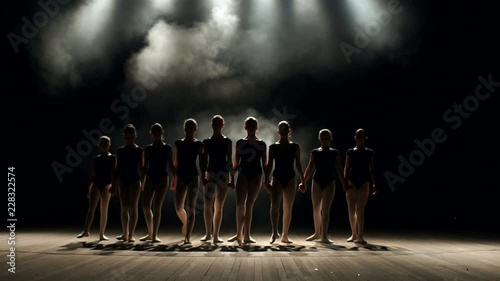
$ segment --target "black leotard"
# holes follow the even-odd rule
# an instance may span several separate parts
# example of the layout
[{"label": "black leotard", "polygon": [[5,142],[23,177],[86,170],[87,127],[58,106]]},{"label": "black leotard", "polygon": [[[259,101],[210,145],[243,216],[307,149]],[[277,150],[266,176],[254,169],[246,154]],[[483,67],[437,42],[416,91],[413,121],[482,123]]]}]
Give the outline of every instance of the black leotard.
[{"label": "black leotard", "polygon": [[338,150],[331,148],[327,151],[321,150],[317,148],[311,151],[315,161],[315,172],[313,178],[320,186],[322,188],[326,187],[330,183],[335,180],[336,169],[335,165],[339,154]]},{"label": "black leotard", "polygon": [[371,157],[375,155],[374,151],[368,148],[362,149],[353,149],[351,148],[345,153],[350,157],[351,161],[351,167],[348,174],[349,178],[356,187],[358,187],[365,182],[370,180],[370,161]]},{"label": "black leotard", "polygon": [[236,148],[240,156],[239,168],[239,172],[245,176],[248,180],[252,180],[256,176],[262,174],[262,166],[261,164],[262,160],[262,156],[266,151],[266,143],[259,139],[254,141],[250,141],[247,139],[239,139],[236,144]]},{"label": "black leotard", "polygon": [[203,146],[202,142],[196,139],[191,142],[187,142],[185,139],[175,140],[175,145],[177,152],[177,164],[176,175],[182,180],[183,184],[188,185],[193,177],[199,175],[198,169],[196,165],[196,160],[199,154],[200,150]]},{"label": "black leotard", "polygon": [[140,167],[141,155],[143,151],[142,147],[137,146],[135,147],[123,146],[117,149],[117,158],[119,169],[119,174],[120,182],[126,184],[130,184],[140,179]]},{"label": "black leotard", "polygon": [[294,162],[297,149],[299,149],[299,145],[292,142],[288,144],[283,144],[275,143],[270,145],[269,149],[273,152],[275,164],[275,168],[273,174],[274,178],[275,176],[284,188],[295,176]]},{"label": "black leotard", "polygon": [[106,155],[98,155],[92,158],[92,160],[94,167],[95,173],[94,177],[92,181],[95,187],[97,187],[101,192],[104,188],[104,187],[112,183],[112,179],[116,161],[116,156],[112,154]]},{"label": "black leotard", "polygon": [[228,146],[232,144],[231,139],[225,137],[221,140],[209,138],[203,141],[205,152],[208,156],[208,163],[207,172],[217,174],[220,172],[229,172],[229,166],[232,159],[228,159],[227,150],[228,152]]},{"label": "black leotard", "polygon": [[172,149],[170,145],[166,144],[158,145],[152,145],[150,144],[145,147],[144,151],[145,155],[145,159],[149,162],[144,164],[148,165],[146,174],[148,178],[149,178],[155,183],[159,183],[164,177],[168,176],[168,170],[167,172],[168,162],[168,155],[171,154]]}]

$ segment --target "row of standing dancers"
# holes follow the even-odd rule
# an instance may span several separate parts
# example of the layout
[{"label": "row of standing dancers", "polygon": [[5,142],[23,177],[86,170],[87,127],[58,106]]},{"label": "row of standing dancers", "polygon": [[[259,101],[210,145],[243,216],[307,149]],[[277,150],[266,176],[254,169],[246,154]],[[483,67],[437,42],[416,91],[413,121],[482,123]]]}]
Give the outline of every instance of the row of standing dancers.
[{"label": "row of standing dancers", "polygon": [[[237,141],[233,163],[232,140],[223,134],[224,120],[219,114],[212,118],[213,135],[202,141],[195,138],[197,123],[193,118],[184,121],[184,138],[175,141],[175,150],[163,141],[164,129],[156,122],[149,131],[154,141],[143,149],[135,143],[137,130],[129,123],[123,133],[125,144],[117,149],[116,156],[109,152],[111,141],[109,137],[101,136],[98,141],[99,154],[92,159],[91,177],[88,190],[89,206],[84,229],[77,237],[82,238],[90,235],[90,230],[96,208],[100,202],[100,240],[108,240],[105,234],[110,197],[118,193],[120,202],[123,233],[116,239],[135,243],[135,232],[138,219],[138,205],[142,192],[142,206],[148,232],[140,241],[162,242],[158,236],[163,203],[168,189],[168,177],[172,178],[170,188],[173,192],[176,212],[183,225],[182,232],[185,244],[190,243],[195,221],[195,208],[201,173],[201,183],[203,187],[205,234],[200,241],[224,242],[219,235],[223,214],[223,208],[228,189],[234,189],[236,194],[236,234],[227,242],[252,243],[256,242],[251,236],[253,206],[263,184],[270,195],[271,244],[281,238],[282,243],[292,243],[288,236],[292,215],[292,208],[296,191],[306,192],[308,178],[313,175],[312,193],[314,232],[306,241],[318,240],[323,243],[333,243],[327,238],[330,209],[335,194],[336,178],[342,183],[348,205],[349,220],[352,233],[347,242],[367,243],[363,237],[365,208],[370,192],[370,180],[373,185],[373,194],[377,193],[374,168],[374,152],[365,146],[367,135],[364,129],[358,129],[355,133],[356,146],[346,152],[345,167],[342,168],[339,151],[331,147],[333,138],[330,130],[324,129],[319,132],[320,147],[312,149],[307,167],[303,171],[300,159],[300,146],[289,139],[291,131],[289,123],[282,120],[278,125],[279,141],[270,145],[268,150],[266,143],[257,137],[258,121],[253,117],[248,117],[243,124],[248,136]],[[283,207],[282,234],[278,232],[280,203]],[[296,173],[300,176],[300,184],[296,184]]]}]

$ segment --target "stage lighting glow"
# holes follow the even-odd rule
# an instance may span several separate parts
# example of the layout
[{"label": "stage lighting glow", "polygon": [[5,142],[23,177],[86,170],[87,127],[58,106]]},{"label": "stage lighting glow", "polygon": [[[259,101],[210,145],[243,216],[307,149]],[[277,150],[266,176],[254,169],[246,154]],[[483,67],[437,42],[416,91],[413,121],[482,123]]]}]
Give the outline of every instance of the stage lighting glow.
[{"label": "stage lighting glow", "polygon": [[74,24],[74,32],[78,39],[83,39],[83,43],[92,44],[93,42],[104,29],[107,28],[107,24],[114,10],[116,0],[95,0],[89,2],[82,6],[80,8],[75,17]]},{"label": "stage lighting glow", "polygon": [[252,23],[253,21],[254,26],[266,27],[270,29],[274,28],[276,24],[277,12],[277,6],[276,1],[260,0],[256,0],[253,6],[253,11],[251,11],[253,18]]},{"label": "stage lighting glow", "polygon": [[174,0],[150,0],[150,2],[152,6],[154,9],[159,11],[162,12],[171,11],[174,6]]},{"label": "stage lighting glow", "polygon": [[298,22],[298,26],[304,28],[308,30],[314,30],[314,33],[321,36],[326,36],[330,33],[330,29],[328,23],[328,17],[332,17],[336,15],[327,14],[327,13],[321,9],[319,1],[323,0],[296,0],[294,6],[293,4],[294,20]]},{"label": "stage lighting glow", "polygon": [[196,85],[209,80],[227,76],[230,72],[229,66],[218,58],[224,52],[230,44],[237,29],[238,18],[235,14],[231,1],[214,1],[207,22],[198,22],[191,27],[187,27],[169,23],[163,20],[158,21],[149,31],[147,37],[148,45],[132,58],[130,62],[132,76],[136,82],[145,83],[149,73],[154,70],[168,75],[161,81],[167,84],[172,81]]},{"label": "stage lighting glow", "polygon": [[348,6],[351,11],[352,16],[354,24],[362,24],[374,18],[374,14],[375,14],[381,10],[381,5],[377,1],[373,0],[347,0]]},{"label": "stage lighting glow", "polygon": [[213,0],[213,6],[211,11],[213,24],[217,25],[217,26],[222,32],[221,37],[226,38],[233,35],[236,30],[237,23],[238,19],[235,14],[234,8],[231,4],[231,1],[223,1]]}]

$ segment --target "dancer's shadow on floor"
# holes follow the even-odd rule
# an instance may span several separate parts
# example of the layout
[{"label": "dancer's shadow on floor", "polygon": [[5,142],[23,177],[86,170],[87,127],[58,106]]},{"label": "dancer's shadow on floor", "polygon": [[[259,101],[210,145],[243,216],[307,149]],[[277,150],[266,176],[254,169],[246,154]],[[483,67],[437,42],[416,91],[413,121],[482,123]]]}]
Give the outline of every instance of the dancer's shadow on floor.
[{"label": "dancer's shadow on floor", "polygon": [[242,251],[247,252],[268,252],[266,251],[284,252],[316,251],[315,247],[306,248],[306,246],[296,244],[284,245],[279,244],[263,245],[244,243],[235,245],[219,244],[214,244],[209,242],[205,242],[200,244],[186,244],[181,241],[164,244],[158,244],[149,242],[137,243],[133,243],[120,241],[112,243],[95,240],[96,241],[75,242],[60,246],[62,247],[57,251],[74,251],[80,249],[86,249],[106,251],[131,250],[136,251],[178,252],[212,252],[219,249],[222,252],[238,252]]},{"label": "dancer's shadow on floor", "polygon": [[361,249],[366,249],[372,251],[391,251],[391,249],[386,246],[367,243],[353,243],[356,245],[352,247],[344,247],[346,246],[330,243],[331,244],[322,243],[318,243],[319,247],[323,247],[331,250],[338,251],[358,251]]},{"label": "dancer's shadow on floor", "polygon": [[366,249],[372,251],[390,251],[392,250],[388,247],[383,245],[379,245],[368,243],[355,243],[356,246],[350,249],[354,249],[354,248],[358,250],[361,249]]}]

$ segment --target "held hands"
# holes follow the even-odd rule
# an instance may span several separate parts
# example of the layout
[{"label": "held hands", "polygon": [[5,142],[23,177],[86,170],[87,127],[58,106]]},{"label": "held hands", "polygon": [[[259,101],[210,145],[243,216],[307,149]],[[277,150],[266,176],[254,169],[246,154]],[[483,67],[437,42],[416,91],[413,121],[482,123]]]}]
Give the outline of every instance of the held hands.
[{"label": "held hands", "polygon": [[272,189],[272,180],[270,183],[269,180],[266,179],[265,182],[265,187],[267,192],[270,193]]},{"label": "held hands", "polygon": [[373,184],[372,189],[373,187],[373,190],[372,195],[375,196],[378,194],[378,190],[376,184]]},{"label": "held hands", "polygon": [[230,187],[233,191],[235,188],[235,184],[234,180],[235,176],[234,170],[232,170],[230,174],[229,182],[228,183],[228,187]]},{"label": "held hands", "polygon": [[298,190],[303,193],[305,193],[307,189],[307,187],[305,183],[301,182],[298,186]]}]

